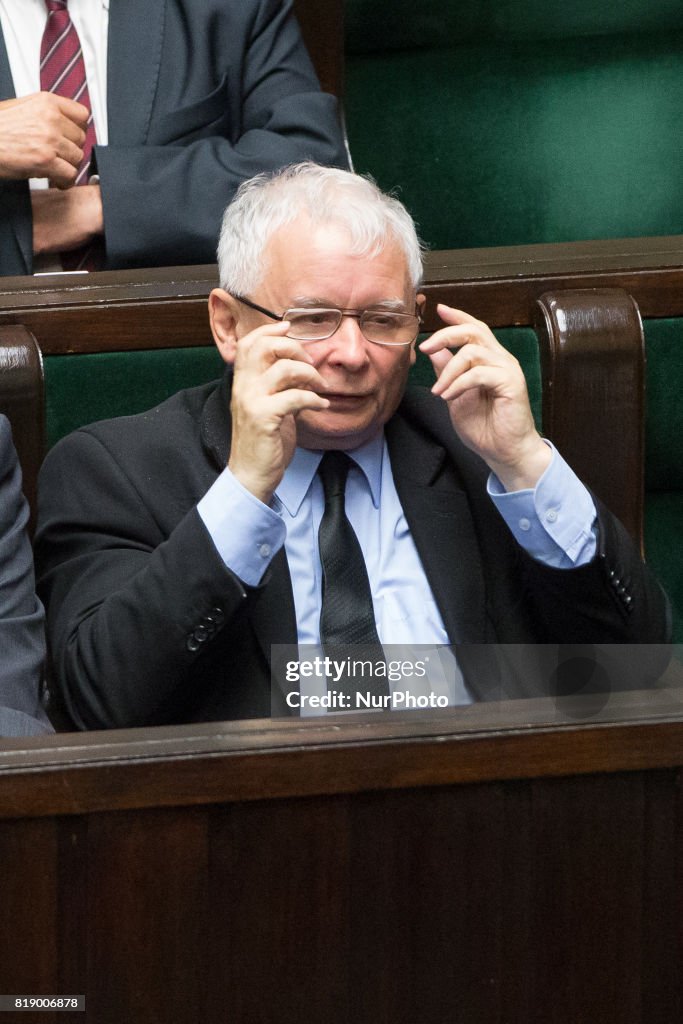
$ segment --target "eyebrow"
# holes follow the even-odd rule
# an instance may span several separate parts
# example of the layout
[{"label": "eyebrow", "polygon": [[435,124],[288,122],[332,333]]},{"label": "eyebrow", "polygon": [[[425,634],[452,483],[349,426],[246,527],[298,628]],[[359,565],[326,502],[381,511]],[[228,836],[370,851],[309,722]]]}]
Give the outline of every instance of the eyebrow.
[{"label": "eyebrow", "polygon": [[[293,298],[287,309],[304,308],[314,308],[337,309],[341,308],[334,302],[328,299],[306,296],[301,296]],[[369,303],[362,308],[367,309],[376,309],[404,313],[408,311],[408,306],[404,300],[396,299],[385,299]]]}]

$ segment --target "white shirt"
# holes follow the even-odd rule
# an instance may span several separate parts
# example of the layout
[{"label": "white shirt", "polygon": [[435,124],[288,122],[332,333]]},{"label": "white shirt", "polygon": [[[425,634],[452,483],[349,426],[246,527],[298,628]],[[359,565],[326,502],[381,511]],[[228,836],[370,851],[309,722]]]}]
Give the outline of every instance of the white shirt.
[{"label": "white shirt", "polygon": [[[16,96],[20,97],[40,92],[40,51],[42,38],[47,20],[47,8],[44,0],[0,0],[0,19]],[[107,49],[109,0],[69,0],[68,9],[81,43],[98,144],[106,144],[108,140],[107,109]],[[47,187],[47,179],[31,179],[30,187]]]},{"label": "white shirt", "polygon": [[[48,14],[45,0],[0,0],[0,20],[16,97],[20,98],[40,91],[40,49]],[[105,145],[108,140],[107,101],[107,51],[109,0],[69,0],[68,9],[80,40],[86,71],[87,83],[97,142]],[[34,273],[61,272],[62,264],[58,255],[45,255],[34,260]],[[48,188],[48,178],[31,178],[28,183],[30,189]]]}]

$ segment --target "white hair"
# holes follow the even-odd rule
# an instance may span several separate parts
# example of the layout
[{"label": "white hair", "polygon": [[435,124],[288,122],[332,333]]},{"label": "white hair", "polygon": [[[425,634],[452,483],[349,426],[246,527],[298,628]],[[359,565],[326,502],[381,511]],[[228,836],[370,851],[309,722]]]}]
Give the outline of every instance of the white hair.
[{"label": "white hair", "polygon": [[339,169],[322,167],[311,162],[303,162],[286,168],[274,174],[259,174],[241,185],[224,214],[217,252],[221,287],[230,293],[247,297],[260,285],[268,272],[264,253],[275,232],[305,214],[314,227],[331,223],[344,227],[350,235],[350,254],[372,258],[379,254],[389,242],[396,242],[404,253],[409,277],[414,288],[418,287],[422,278],[422,248],[412,219],[399,199],[382,192],[372,179]]}]

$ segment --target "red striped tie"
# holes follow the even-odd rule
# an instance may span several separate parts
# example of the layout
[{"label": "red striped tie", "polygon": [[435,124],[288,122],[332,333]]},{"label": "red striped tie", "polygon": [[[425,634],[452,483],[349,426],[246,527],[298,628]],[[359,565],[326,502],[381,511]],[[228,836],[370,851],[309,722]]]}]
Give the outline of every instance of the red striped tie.
[{"label": "red striped tie", "polygon": [[[91,111],[87,125],[83,159],[79,167],[75,185],[87,184],[89,167],[93,147],[96,143],[96,135],[87,83],[84,59],[78,34],[67,9],[67,0],[45,0],[48,12],[48,17],[41,44],[40,61],[40,83],[42,91],[51,92],[82,103]],[[101,262],[99,258],[93,258],[93,248],[88,246],[83,249],[62,254],[62,262],[65,269],[95,269]]]}]

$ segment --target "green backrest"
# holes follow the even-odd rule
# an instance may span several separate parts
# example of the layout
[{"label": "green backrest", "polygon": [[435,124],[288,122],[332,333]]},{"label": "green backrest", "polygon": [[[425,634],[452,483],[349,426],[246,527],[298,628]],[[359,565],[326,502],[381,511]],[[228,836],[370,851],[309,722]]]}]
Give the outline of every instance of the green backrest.
[{"label": "green backrest", "polygon": [[[195,386],[218,378],[223,373],[224,365],[214,346],[173,349],[163,349],[45,357],[47,443],[49,448],[63,436],[80,426],[99,420],[136,413],[151,408],[180,389]],[[533,330],[520,328],[496,331],[498,337],[520,360],[527,376],[534,413],[540,425],[541,384],[537,342]],[[419,355],[411,374],[411,383],[430,386],[434,379],[428,358]]]},{"label": "green backrest", "polygon": [[46,417],[47,443],[49,448],[63,436],[80,426],[99,420],[136,413],[151,408],[182,388],[198,385],[219,377],[225,367],[214,346],[199,347],[53,356],[45,357]]},{"label": "green backrest", "polygon": [[[221,374],[224,366],[214,347],[185,348],[46,357],[45,362],[48,445],[54,444],[60,437],[81,425],[100,419],[135,413],[154,406],[176,391],[215,379]],[[651,321],[645,325],[648,348],[647,381],[649,404],[646,435],[647,452],[646,551],[651,564],[667,588],[674,604],[677,641],[683,642],[683,545],[679,544],[683,517],[683,403],[678,397],[683,379],[683,321]],[[517,356],[524,370],[536,421],[541,427],[541,378],[536,335],[530,328],[497,329],[498,339]],[[433,378],[429,361],[420,355],[410,377],[414,383],[430,386]]]},{"label": "green backrest", "polygon": [[647,392],[645,484],[646,488],[645,513],[645,545],[646,557],[669,593],[673,605],[675,638],[680,644],[683,640],[683,319],[648,321],[645,326],[647,361],[646,384]]},{"label": "green backrest", "polygon": [[625,0],[615,5],[598,5],[592,0],[461,0],[346,0],[346,114],[350,146],[357,171],[372,173],[382,187],[397,190],[419,224],[423,238],[434,248],[458,248],[679,233],[683,227],[683,134],[679,128],[683,101],[683,5],[677,0]]}]

